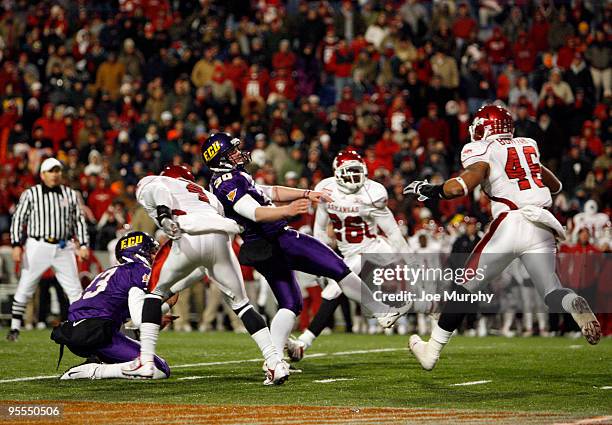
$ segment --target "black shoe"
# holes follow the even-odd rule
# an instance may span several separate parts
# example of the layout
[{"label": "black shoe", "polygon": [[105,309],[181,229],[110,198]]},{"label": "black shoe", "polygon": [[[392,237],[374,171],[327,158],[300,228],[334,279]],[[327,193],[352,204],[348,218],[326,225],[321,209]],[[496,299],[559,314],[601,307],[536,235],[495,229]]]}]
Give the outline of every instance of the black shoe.
[{"label": "black shoe", "polygon": [[11,329],[7,335],[6,339],[9,341],[15,342],[19,339],[19,335],[20,331],[16,329]]}]

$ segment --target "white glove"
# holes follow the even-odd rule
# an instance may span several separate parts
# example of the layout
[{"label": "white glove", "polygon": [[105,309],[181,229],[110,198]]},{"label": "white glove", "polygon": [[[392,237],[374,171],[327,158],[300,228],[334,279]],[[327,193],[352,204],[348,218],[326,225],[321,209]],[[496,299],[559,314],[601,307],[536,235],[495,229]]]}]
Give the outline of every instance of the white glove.
[{"label": "white glove", "polygon": [[407,186],[403,189],[403,193],[406,194],[419,195],[418,197],[418,201],[424,201],[428,199],[429,199],[429,197],[425,195],[421,194],[421,189],[422,189],[424,185],[429,185],[428,181],[427,180],[421,181],[416,180],[418,181],[414,181]]},{"label": "white glove", "polygon": [[177,222],[171,219],[166,217],[161,220],[161,225],[164,232],[170,239],[175,240],[180,239],[181,235],[181,230]]}]

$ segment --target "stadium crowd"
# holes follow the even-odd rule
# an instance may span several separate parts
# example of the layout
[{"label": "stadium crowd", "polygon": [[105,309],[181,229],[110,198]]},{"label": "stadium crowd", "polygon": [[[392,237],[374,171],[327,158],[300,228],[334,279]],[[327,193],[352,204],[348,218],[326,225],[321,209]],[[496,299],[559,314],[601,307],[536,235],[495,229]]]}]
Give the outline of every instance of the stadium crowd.
[{"label": "stadium crowd", "polygon": [[[8,232],[14,207],[22,192],[37,181],[38,167],[50,155],[63,161],[65,182],[82,193],[93,249],[104,250],[124,224],[154,234],[155,226],[134,201],[137,180],[170,164],[190,164],[199,181],[206,185],[209,174],[200,157],[199,145],[211,133],[225,130],[239,137],[252,155],[251,170],[259,182],[309,188],[332,173],[333,156],[348,145],[360,151],[367,162],[370,176],[388,187],[390,207],[408,236],[456,231],[468,216],[483,224],[488,221],[488,202],[485,196],[421,203],[402,194],[404,185],[421,177],[437,183],[460,170],[459,153],[469,138],[470,117],[483,103],[497,100],[508,106],[516,117],[515,135],[537,139],[543,162],[561,178],[565,190],[554,199],[554,213],[575,235],[572,219],[591,198],[609,217],[612,161],[611,83],[612,3],[586,0],[559,1],[443,0],[301,1],[119,0],[115,2],[5,0],[0,13],[0,244],[10,244]],[[610,252],[610,233],[591,231],[586,242],[595,250]],[[295,226],[311,225],[312,217],[301,217]]]}]

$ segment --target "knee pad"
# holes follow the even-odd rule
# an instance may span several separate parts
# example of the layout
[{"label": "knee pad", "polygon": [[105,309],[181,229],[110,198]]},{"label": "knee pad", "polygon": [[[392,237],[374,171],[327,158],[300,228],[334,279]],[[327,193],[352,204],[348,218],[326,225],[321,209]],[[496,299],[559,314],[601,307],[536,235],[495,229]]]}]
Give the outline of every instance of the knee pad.
[{"label": "knee pad", "polygon": [[567,295],[575,292],[570,289],[564,288],[554,290],[549,293],[544,297],[544,301],[548,308],[550,312],[555,313],[559,313],[566,312],[562,305],[562,299]]}]

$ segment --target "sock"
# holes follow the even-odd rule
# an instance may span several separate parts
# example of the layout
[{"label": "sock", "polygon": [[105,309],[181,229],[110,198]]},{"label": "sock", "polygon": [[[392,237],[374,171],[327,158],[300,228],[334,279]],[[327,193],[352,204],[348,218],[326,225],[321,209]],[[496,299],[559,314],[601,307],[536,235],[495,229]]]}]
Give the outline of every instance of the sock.
[{"label": "sock", "polygon": [[161,323],[161,297],[154,294],[147,294],[143,305],[142,314],[142,322],[140,328],[141,356],[141,360],[145,362],[154,360],[155,351]]},{"label": "sock", "polygon": [[439,355],[443,348],[449,341],[453,333],[452,331],[448,331],[441,328],[438,324],[434,324],[432,330],[431,336],[427,344],[428,350],[431,350],[435,355]]},{"label": "sock", "polygon": [[266,363],[267,367],[273,370],[282,358],[272,341],[270,331],[266,326],[255,333],[251,335],[253,339],[257,344],[261,351]]},{"label": "sock", "polygon": [[330,300],[323,298],[322,302],[319,309],[316,314],[308,328],[309,331],[313,334],[315,338],[320,335],[320,334],[329,322],[329,320],[333,315],[335,310],[340,303],[340,296]]},{"label": "sock", "polygon": [[244,326],[251,336],[263,329],[266,328],[266,324],[262,316],[256,312],[252,305],[247,303],[243,306],[239,308],[233,310],[236,315],[241,319]]},{"label": "sock", "polygon": [[305,350],[309,348],[317,337],[315,334],[308,329],[306,329],[299,337],[298,339],[303,342],[305,346],[304,348]]},{"label": "sock", "polygon": [[272,320],[270,330],[272,341],[278,353],[283,353],[288,338],[295,324],[296,316],[294,312],[288,309],[280,308]]},{"label": "sock", "polygon": [[25,312],[27,303],[23,303],[16,300],[14,300],[12,306],[12,316],[10,330],[20,330],[23,319],[23,316]]}]

